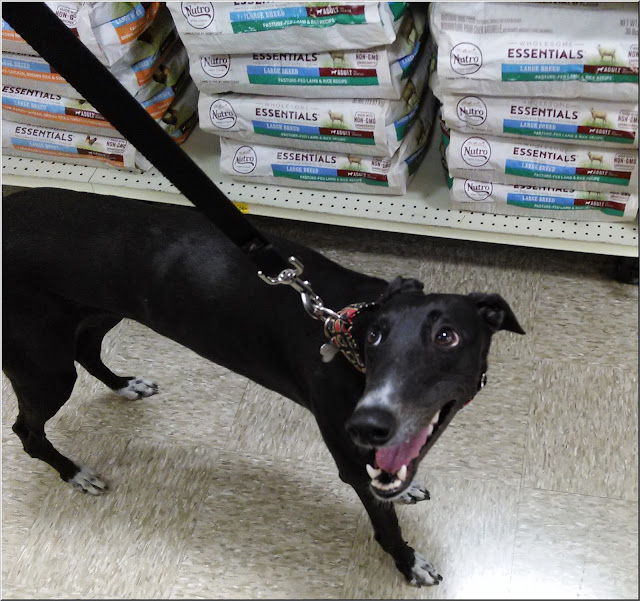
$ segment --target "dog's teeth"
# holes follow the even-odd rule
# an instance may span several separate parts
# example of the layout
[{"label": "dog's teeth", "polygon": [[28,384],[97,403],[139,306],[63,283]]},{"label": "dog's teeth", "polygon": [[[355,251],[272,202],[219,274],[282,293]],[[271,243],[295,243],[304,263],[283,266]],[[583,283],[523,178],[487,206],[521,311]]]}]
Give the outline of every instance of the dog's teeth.
[{"label": "dog's teeth", "polygon": [[396,475],[399,480],[404,481],[406,480],[407,474],[407,466],[403,465],[397,473]]},{"label": "dog's teeth", "polygon": [[366,467],[367,472],[372,480],[374,480],[382,473],[382,469],[377,469],[373,467],[369,464],[367,464]]},{"label": "dog's teeth", "polygon": [[399,479],[395,479],[393,482],[385,484],[382,483],[377,480],[372,480],[372,485],[378,489],[383,491],[392,490],[399,487],[403,484]]},{"label": "dog's teeth", "polygon": [[433,432],[434,428],[434,424],[432,423],[428,426],[427,431],[427,439]]},{"label": "dog's teeth", "polygon": [[435,425],[438,421],[440,415],[440,411],[438,411],[435,415],[431,421],[431,424]]}]

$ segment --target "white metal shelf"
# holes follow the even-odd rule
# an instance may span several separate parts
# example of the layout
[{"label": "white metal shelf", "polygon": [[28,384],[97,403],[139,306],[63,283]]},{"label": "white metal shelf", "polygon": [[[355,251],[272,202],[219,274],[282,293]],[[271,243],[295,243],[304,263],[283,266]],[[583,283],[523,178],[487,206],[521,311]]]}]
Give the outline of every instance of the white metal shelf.
[{"label": "white metal shelf", "polygon": [[[361,228],[525,246],[622,256],[638,256],[637,223],[577,222],[566,220],[461,211],[448,209],[448,195],[439,155],[437,134],[422,165],[404,196],[352,194],[269,185],[241,183],[219,172],[219,139],[197,128],[183,147],[194,160],[221,189],[227,197],[251,214]],[[191,204],[155,168],[144,174],[120,170],[69,165],[49,161],[3,156],[3,184],[28,187],[49,186],[179,204]]]}]

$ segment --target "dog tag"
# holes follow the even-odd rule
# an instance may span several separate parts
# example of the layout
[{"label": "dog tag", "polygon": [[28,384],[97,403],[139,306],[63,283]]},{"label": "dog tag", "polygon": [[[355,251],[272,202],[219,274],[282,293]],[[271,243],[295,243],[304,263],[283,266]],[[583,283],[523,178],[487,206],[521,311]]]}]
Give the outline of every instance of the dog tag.
[{"label": "dog tag", "polygon": [[322,344],[320,349],[320,353],[322,357],[322,361],[326,363],[330,362],[334,357],[338,354],[339,350],[332,342]]}]

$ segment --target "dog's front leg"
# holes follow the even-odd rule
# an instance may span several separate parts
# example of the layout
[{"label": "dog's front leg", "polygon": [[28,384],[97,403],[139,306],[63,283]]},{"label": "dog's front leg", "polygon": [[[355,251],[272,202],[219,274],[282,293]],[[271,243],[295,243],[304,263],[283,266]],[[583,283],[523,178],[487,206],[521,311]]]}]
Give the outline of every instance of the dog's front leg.
[{"label": "dog's front leg", "polygon": [[428,500],[430,499],[430,493],[426,488],[414,482],[412,482],[406,490],[401,494],[393,499],[393,502],[399,504],[415,504],[421,501]]},{"label": "dog's front leg", "polygon": [[351,484],[361,500],[370,518],[374,531],[375,538],[385,552],[390,554],[394,560],[398,569],[405,577],[407,581],[414,586],[429,585],[437,585],[442,579],[432,564],[418,553],[403,540],[401,530],[394,507],[392,503],[380,501],[373,496],[369,485],[355,484],[349,481],[341,475],[342,480]]},{"label": "dog's front leg", "polygon": [[[393,503],[382,501],[374,496],[371,486],[371,480],[365,467],[370,458],[370,453],[357,446],[348,436],[345,424],[352,413],[356,402],[349,403],[348,398],[357,399],[362,395],[362,388],[356,388],[350,396],[344,388],[345,379],[331,378],[318,387],[324,394],[314,403],[313,412],[325,443],[337,466],[340,479],[355,490],[366,510],[373,526],[375,538],[385,552],[391,555],[398,569],[410,584],[417,586],[438,584],[442,579],[433,566],[404,541]],[[342,386],[341,390],[335,390],[331,387],[339,380]],[[422,493],[420,501],[429,497],[425,488]],[[345,398],[345,402],[336,403],[335,399]]]}]

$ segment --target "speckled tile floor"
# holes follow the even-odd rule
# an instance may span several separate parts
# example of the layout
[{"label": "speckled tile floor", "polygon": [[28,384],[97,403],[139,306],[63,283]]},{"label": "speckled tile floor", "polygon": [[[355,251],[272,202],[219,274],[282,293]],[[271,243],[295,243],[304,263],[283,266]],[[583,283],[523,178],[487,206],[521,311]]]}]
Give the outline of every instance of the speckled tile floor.
[{"label": "speckled tile floor", "polygon": [[607,276],[611,258],[407,236],[258,219],[264,230],[302,240],[344,264],[378,276],[411,275],[421,278],[431,290],[454,292],[497,291],[510,302],[527,333],[526,337],[504,334],[494,337],[488,385],[454,421],[422,464],[419,474],[431,492],[431,501],[398,510],[406,539],[439,568],[445,579],[439,587],[415,589],[405,585],[389,557],[379,549],[358,498],[339,478],[310,413],[132,322],[123,322],[108,334],[102,355],[116,372],[140,373],[161,383],[161,394],[135,403],[119,398],[82,371],[73,396],[47,427],[52,442],[73,458],[98,470],[113,488],[106,496],[94,498],[73,492],[47,465],[27,457],[10,428],[16,416],[15,396],[3,378],[2,597],[8,598],[638,598],[637,432],[638,288],[616,283]]}]

